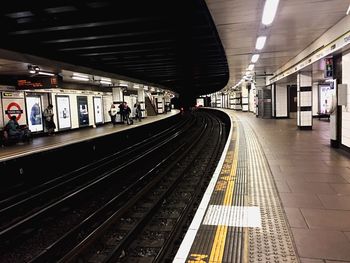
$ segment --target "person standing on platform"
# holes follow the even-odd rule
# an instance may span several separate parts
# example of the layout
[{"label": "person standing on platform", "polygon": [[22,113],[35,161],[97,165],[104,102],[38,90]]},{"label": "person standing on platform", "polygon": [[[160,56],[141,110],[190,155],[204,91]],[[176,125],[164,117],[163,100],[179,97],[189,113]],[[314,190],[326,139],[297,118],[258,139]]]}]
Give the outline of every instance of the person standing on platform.
[{"label": "person standing on platform", "polygon": [[125,119],[124,108],[124,102],[121,102],[118,107],[119,109],[120,119],[123,124]]},{"label": "person standing on platform", "polygon": [[134,104],[135,112],[135,119],[138,119],[141,123],[142,114],[141,110],[141,106],[139,102],[136,102],[135,106]]},{"label": "person standing on platform", "polygon": [[55,130],[56,126],[53,119],[54,114],[53,111],[53,105],[51,104],[50,103],[44,111],[43,116],[44,114],[45,124],[46,128],[48,132],[48,135],[53,135]]},{"label": "person standing on platform", "polygon": [[116,124],[116,120],[117,110],[114,104],[112,104],[110,109],[109,112],[109,116],[110,114],[112,124],[114,125]]},{"label": "person standing on platform", "polygon": [[124,102],[124,116],[126,121],[128,125],[133,124],[132,118],[131,120],[130,118],[131,110],[129,106],[128,106],[126,102]]}]

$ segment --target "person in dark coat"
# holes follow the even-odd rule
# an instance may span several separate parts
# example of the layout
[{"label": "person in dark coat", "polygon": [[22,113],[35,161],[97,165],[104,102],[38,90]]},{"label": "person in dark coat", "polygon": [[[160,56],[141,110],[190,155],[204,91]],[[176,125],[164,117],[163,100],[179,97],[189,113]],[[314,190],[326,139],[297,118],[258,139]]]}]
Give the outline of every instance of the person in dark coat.
[{"label": "person in dark coat", "polygon": [[124,102],[120,103],[118,107],[119,109],[119,113],[121,118],[121,122],[124,123],[125,119],[125,113],[124,106]]},{"label": "person in dark coat", "polygon": [[55,123],[54,122],[53,115],[54,117],[53,109],[53,105],[51,104],[49,104],[46,109],[45,109],[43,114],[45,119],[45,125],[47,129],[48,133],[48,135],[52,135],[53,134],[56,127]]},{"label": "person in dark coat", "polygon": [[12,115],[10,119],[6,125],[5,128],[8,134],[9,138],[19,141],[20,141],[23,139],[24,135],[24,131],[22,130],[21,130],[20,126],[17,121],[17,119],[15,115]]}]

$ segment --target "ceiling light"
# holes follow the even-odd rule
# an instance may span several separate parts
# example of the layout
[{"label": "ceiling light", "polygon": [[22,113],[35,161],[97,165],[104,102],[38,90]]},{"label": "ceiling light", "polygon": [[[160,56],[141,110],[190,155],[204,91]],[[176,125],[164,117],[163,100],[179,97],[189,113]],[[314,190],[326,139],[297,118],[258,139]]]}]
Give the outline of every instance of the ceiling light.
[{"label": "ceiling light", "polygon": [[75,76],[73,74],[72,79],[76,80],[85,81],[89,81],[89,79],[90,78],[86,77]]},{"label": "ceiling light", "polygon": [[264,46],[266,41],[266,36],[261,36],[257,38],[256,44],[256,48],[257,50],[261,50]]},{"label": "ceiling light", "polygon": [[126,87],[128,87],[128,84],[124,83],[120,83],[119,86]]},{"label": "ceiling light", "polygon": [[350,11],[350,3],[349,6],[347,10],[346,15],[349,15]]},{"label": "ceiling light", "polygon": [[249,71],[253,70],[254,68],[254,64],[250,64],[247,69]]},{"label": "ceiling light", "polygon": [[256,63],[258,60],[260,55],[258,54],[254,54],[252,57],[251,61],[252,63]]},{"label": "ceiling light", "polygon": [[265,2],[262,19],[262,23],[265,25],[270,25],[273,21],[276,14],[277,9],[279,1],[280,0],[266,0]]}]

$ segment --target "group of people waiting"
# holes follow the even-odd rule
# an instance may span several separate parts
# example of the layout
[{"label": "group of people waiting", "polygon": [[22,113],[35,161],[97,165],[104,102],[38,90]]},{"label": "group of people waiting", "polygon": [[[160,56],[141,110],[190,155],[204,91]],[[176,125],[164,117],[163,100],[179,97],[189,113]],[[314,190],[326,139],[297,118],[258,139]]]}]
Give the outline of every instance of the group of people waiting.
[{"label": "group of people waiting", "polygon": [[[133,124],[133,120],[130,116],[131,114],[131,110],[127,103],[123,102],[118,105],[119,111],[118,111],[116,106],[113,103],[109,111],[109,116],[110,114],[112,124],[114,125],[118,122],[116,120],[117,114],[120,114],[120,119],[122,123],[127,123],[128,125]],[[140,103],[136,102],[134,105],[134,119],[137,120],[141,121],[142,116]]]},{"label": "group of people waiting", "polygon": [[[22,126],[18,123],[16,115],[12,115],[10,119],[5,126],[4,130],[7,135],[7,140],[11,140],[15,142],[24,141],[31,139],[31,132],[26,125]],[[120,114],[122,123],[133,124],[133,120],[130,116],[131,114],[131,110],[129,106],[128,106],[126,102],[123,102],[118,105],[119,111],[117,110],[116,105],[112,104],[108,114],[111,116],[111,121],[114,126],[117,122],[116,120],[117,114]],[[43,116],[48,135],[54,135],[54,131],[56,127],[54,120],[53,105],[49,104],[43,112]],[[140,102],[134,104],[134,109],[133,115],[135,120],[141,121],[142,117]]]},{"label": "group of people waiting", "polygon": [[[27,125],[21,125],[19,124],[17,118],[19,118],[15,115],[12,115],[9,120],[6,124],[4,128],[3,134],[2,143],[7,144],[28,141],[32,139],[32,135],[30,130]],[[56,126],[53,119],[54,114],[53,112],[53,108],[52,104],[49,104],[43,113],[43,117],[45,122],[45,126],[49,135],[50,135],[54,134],[54,130]],[[34,116],[30,116],[32,122]],[[39,110],[39,115],[40,113],[40,108]]]}]

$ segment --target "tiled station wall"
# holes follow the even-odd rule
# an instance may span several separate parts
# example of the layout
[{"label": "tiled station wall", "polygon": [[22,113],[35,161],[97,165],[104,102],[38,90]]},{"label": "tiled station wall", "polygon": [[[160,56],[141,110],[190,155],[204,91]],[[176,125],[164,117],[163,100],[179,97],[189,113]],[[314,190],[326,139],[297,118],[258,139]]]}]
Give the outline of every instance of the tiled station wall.
[{"label": "tiled station wall", "polygon": [[346,53],[348,54],[343,55],[342,62],[342,80],[343,84],[347,84],[348,85],[347,90],[347,104],[346,106],[342,106],[342,144],[348,147],[350,147],[350,53]]}]

